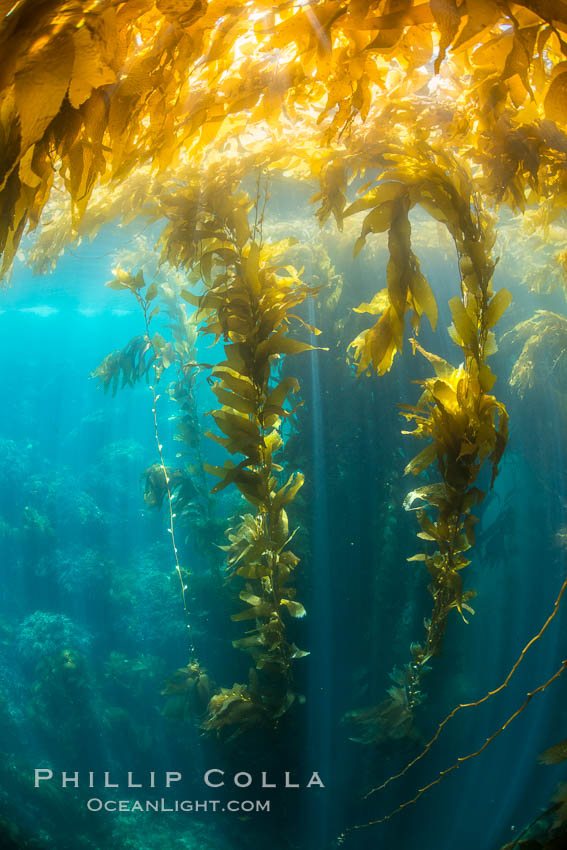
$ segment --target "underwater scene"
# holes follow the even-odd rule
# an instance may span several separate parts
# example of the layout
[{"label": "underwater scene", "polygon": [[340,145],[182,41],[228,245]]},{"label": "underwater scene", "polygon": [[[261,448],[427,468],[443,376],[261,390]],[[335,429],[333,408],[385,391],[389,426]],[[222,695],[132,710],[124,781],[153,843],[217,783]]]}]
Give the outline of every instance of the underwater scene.
[{"label": "underwater scene", "polygon": [[567,850],[567,5],[559,0],[252,0],[240,4],[227,0],[0,0],[0,332],[5,369],[0,444],[0,850],[332,850]]}]

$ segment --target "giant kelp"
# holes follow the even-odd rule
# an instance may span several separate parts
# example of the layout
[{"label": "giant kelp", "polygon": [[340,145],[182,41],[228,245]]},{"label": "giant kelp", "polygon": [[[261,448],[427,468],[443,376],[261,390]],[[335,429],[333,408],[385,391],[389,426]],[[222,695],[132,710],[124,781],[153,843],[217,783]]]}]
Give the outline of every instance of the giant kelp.
[{"label": "giant kelp", "polygon": [[[290,1],[256,7],[219,0],[191,4],[145,0],[118,3],[100,0],[84,7],[64,0],[44,7],[29,1],[3,4],[0,42],[5,59],[1,99],[3,153],[0,190],[3,227],[0,244],[8,270],[26,226],[36,226],[55,184],[72,197],[71,234],[78,232],[96,186],[119,182],[148,162],[158,171],[175,168],[189,155],[197,161],[208,148],[220,147],[258,126],[269,144],[273,127],[288,134],[294,123],[305,129],[315,173],[325,164],[324,146],[343,142],[360,127],[398,123],[408,133],[444,134],[478,167],[482,193],[521,209],[537,194],[561,204],[565,139],[562,128],[566,81],[562,67],[566,13],[561,3],[550,9],[535,1],[502,5],[492,0],[467,0],[441,8],[434,2],[385,3],[324,0],[304,5]],[[432,59],[435,73],[443,72],[443,85],[430,86]],[[416,102],[423,117],[416,125],[414,119]]]},{"label": "giant kelp", "polygon": [[476,593],[464,589],[461,572],[470,562],[465,554],[474,545],[476,517],[471,511],[486,495],[475,485],[485,459],[491,466],[490,488],[493,484],[508,437],[508,416],[505,406],[490,393],[496,379],[486,359],[497,350],[493,329],[512,300],[506,288],[494,293],[492,281],[495,264],[490,254],[495,240],[494,226],[475,195],[470,175],[445,154],[420,144],[402,154],[389,146],[375,148],[374,157],[383,161],[379,182],[343,212],[340,217],[371,208],[364,218],[361,235],[353,250],[358,253],[371,232],[388,231],[387,288],[356,310],[380,315],[377,323],[354,339],[359,374],[371,368],[384,375],[403,346],[406,312],[411,310],[413,331],[418,332],[422,314],[426,314],[435,329],[438,305],[411,246],[411,228],[408,212],[417,203],[446,227],[455,243],[460,272],[459,295],[448,301],[453,321],[449,334],[463,352],[463,364],[456,369],[443,359],[424,350],[413,338],[412,344],[433,366],[436,376],[420,382],[424,390],[416,406],[402,405],[403,416],[417,426],[411,433],[429,443],[407,466],[405,472],[419,475],[436,462],[442,481],[415,488],[408,494],[403,507],[417,511],[421,539],[426,541],[426,552],[415,554],[410,560],[424,563],[431,577],[430,591],[434,601],[431,618],[426,621],[426,641],[411,644],[412,659],[403,670],[394,672],[388,700],[376,710],[351,713],[350,719],[366,728],[364,738],[373,740],[391,732],[397,736],[411,729],[412,711],[422,701],[421,680],[431,658],[440,653],[449,612],[455,608],[466,621],[464,611],[474,612],[469,603]]},{"label": "giant kelp", "polygon": [[[463,587],[461,575],[473,543],[483,464],[491,469],[491,487],[507,440],[507,411],[492,393],[495,379],[486,359],[497,349],[493,329],[511,300],[508,291],[493,289],[495,227],[488,210],[505,206],[529,218],[541,231],[560,222],[566,194],[567,8],[564,3],[433,0],[345,0],[235,4],[225,0],[154,0],[32,3],[0,3],[0,45],[4,59],[0,85],[0,242],[3,275],[9,271],[21,243],[36,270],[51,268],[67,243],[93,236],[107,220],[159,219],[161,258],[188,273],[187,299],[198,308],[203,331],[224,340],[226,360],[214,368],[211,383],[221,407],[211,411],[220,444],[237,459],[215,469],[221,489],[233,483],[252,507],[230,530],[227,549],[230,572],[243,581],[239,597],[248,607],[235,615],[257,626],[238,643],[256,662],[249,683],[213,694],[205,725],[212,728],[272,723],[292,702],[291,662],[297,650],[287,635],[286,616],[304,614],[291,582],[297,559],[287,547],[292,536],[286,510],[302,483],[299,470],[280,482],[277,453],[297,382],[278,373],[278,358],[310,347],[288,334],[290,312],[315,291],[263,236],[258,191],[253,228],[249,222],[250,202],[241,185],[261,172],[318,184],[316,215],[321,224],[364,213],[355,254],[374,233],[388,233],[387,285],[357,311],[378,318],[350,343],[359,374],[388,372],[403,348],[408,316],[415,340],[424,314],[434,328],[437,320],[436,288],[425,279],[412,239],[412,212],[418,207],[444,226],[455,244],[459,275],[450,304],[453,340],[464,363],[457,368],[413,342],[437,374],[422,380],[421,400],[402,411],[427,444],[406,470],[439,478],[413,490],[405,506],[417,512],[424,549],[413,557],[430,572],[433,609],[423,642],[412,646],[412,660],[400,674],[378,720],[397,732],[409,729],[429,659],[439,653],[449,611],[469,612],[473,591]],[[155,408],[160,372],[176,359],[181,368],[171,396],[185,407],[178,434],[186,445],[195,431],[189,401],[195,368],[175,342],[149,332],[156,292],[134,273],[119,271],[113,284],[136,294],[145,314],[146,332],[102,363],[97,376],[111,390],[149,375]],[[531,330],[515,373],[518,384],[532,378],[531,358],[554,348],[560,321],[540,318],[515,330],[518,341]],[[185,586],[173,534],[173,505],[182,492],[163,455],[155,421],[159,465],[148,470],[148,500],[168,502],[174,553],[184,598]],[[189,663],[179,685],[192,695],[202,677]],[[35,246],[21,241],[40,224]],[[554,370],[562,363],[562,345],[557,343]],[[201,280],[205,291],[188,292]]]},{"label": "giant kelp", "polygon": [[[213,696],[204,728],[213,729],[236,723],[241,727],[278,718],[289,708],[296,696],[291,686],[291,661],[307,654],[287,638],[285,616],[304,617],[305,609],[297,599],[291,580],[299,559],[288,547],[296,531],[291,530],[286,510],[305,480],[299,471],[278,482],[282,467],[274,457],[283,447],[282,424],[294,411],[285,406],[289,397],[300,389],[296,378],[278,376],[279,357],[311,350],[313,346],[289,336],[290,322],[306,323],[292,312],[318,289],[304,283],[295,268],[281,260],[291,240],[271,244],[263,240],[263,220],[266,192],[262,206],[261,178],[258,174],[256,199],[252,202],[244,192],[236,193],[221,179],[193,198],[192,236],[178,242],[183,252],[176,262],[206,286],[202,295],[185,292],[184,297],[196,305],[203,322],[200,332],[224,340],[225,359],[212,369],[211,388],[222,406],[210,412],[221,434],[207,434],[241,461],[227,460],[223,467],[206,465],[206,469],[220,479],[213,492],[234,484],[255,512],[244,514],[228,534],[227,554],[229,574],[246,580],[238,596],[248,607],[233,616],[234,621],[255,620],[255,626],[233,645],[251,654],[255,667],[248,686],[239,685]],[[250,209],[254,212],[254,226],[249,225]]]}]

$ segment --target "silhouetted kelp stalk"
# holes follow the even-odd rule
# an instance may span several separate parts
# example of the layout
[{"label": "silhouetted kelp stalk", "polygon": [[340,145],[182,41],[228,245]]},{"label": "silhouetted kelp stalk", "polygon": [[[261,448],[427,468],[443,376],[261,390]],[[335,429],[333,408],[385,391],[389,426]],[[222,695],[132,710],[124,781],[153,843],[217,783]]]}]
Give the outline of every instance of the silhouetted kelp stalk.
[{"label": "silhouetted kelp stalk", "polygon": [[405,472],[419,475],[436,462],[442,481],[415,488],[405,499],[404,508],[415,511],[414,502],[423,503],[416,513],[421,530],[417,536],[426,543],[426,549],[408,560],[423,563],[431,576],[432,614],[426,625],[425,641],[411,644],[411,660],[402,670],[394,669],[388,698],[373,708],[348,713],[347,717],[362,729],[362,740],[369,742],[412,734],[414,709],[423,701],[422,678],[429,671],[428,661],[440,653],[450,611],[455,608],[466,623],[465,612],[475,613],[469,604],[476,592],[464,589],[460,572],[470,563],[464,553],[474,545],[476,517],[471,511],[486,495],[475,485],[485,459],[492,465],[491,486],[493,485],[508,437],[508,416],[505,406],[489,393],[496,379],[486,361],[497,349],[493,329],[512,299],[506,288],[494,294],[492,280],[495,264],[490,255],[496,238],[492,220],[482,207],[471,176],[450,154],[420,142],[401,148],[388,140],[376,141],[358,152],[366,167],[379,169],[378,179],[364,186],[365,195],[346,208],[346,198],[337,197],[337,180],[330,181],[334,194],[327,197],[327,173],[323,173],[319,217],[323,220],[332,210],[340,226],[345,217],[368,209],[354,251],[356,257],[370,233],[388,232],[387,286],[368,303],[361,304],[356,311],[380,316],[375,325],[360,334],[352,343],[359,374],[369,371],[385,374],[404,345],[405,315],[409,312],[414,333],[418,332],[424,312],[434,330],[437,322],[437,307],[433,291],[422,273],[411,243],[410,210],[417,205],[446,226],[455,244],[460,271],[460,295],[449,301],[453,322],[449,333],[464,355],[464,364],[456,369],[437,355],[427,352],[412,338],[414,354],[417,349],[432,365],[437,376],[419,382],[424,390],[416,406],[402,405],[402,415],[416,424],[414,435],[429,443],[406,467]]},{"label": "silhouetted kelp stalk", "polygon": [[457,705],[439,724],[435,733],[419,754],[398,773],[391,776],[380,785],[368,791],[365,795],[365,800],[373,794],[384,789],[390,784],[403,776],[426,755],[439,738],[443,729],[452,718],[462,709],[480,706],[506,688],[529,650],[543,635],[557,614],[563,594],[567,588],[567,578],[563,583],[554,604],[553,610],[546,620],[537,634],[533,636],[525,646],[511,668],[503,682],[497,687],[478,700]]},{"label": "silhouetted kelp stalk", "polygon": [[[190,221],[178,215],[175,205],[170,208],[170,223],[162,236],[166,259],[189,272],[191,282],[200,282],[206,290],[200,296],[184,290],[181,295],[198,308],[197,317],[204,322],[198,332],[224,340],[225,360],[212,369],[211,387],[222,406],[209,412],[222,434],[206,434],[233,455],[243,456],[238,463],[229,460],[222,466],[206,466],[207,471],[221,479],[211,492],[219,492],[233,483],[252,507],[227,534],[228,576],[246,579],[238,596],[248,607],[231,617],[235,621],[255,620],[255,627],[232,645],[249,653],[254,661],[247,685],[236,684],[213,695],[202,728],[209,732],[235,726],[235,734],[257,724],[272,725],[287,711],[297,697],[292,685],[292,661],[307,654],[288,639],[286,617],[304,617],[306,612],[290,582],[299,559],[288,547],[298,528],[290,530],[286,507],[292,502],[303,483],[303,473],[294,471],[282,485],[277,476],[284,468],[273,459],[283,447],[282,423],[294,410],[284,407],[289,395],[300,390],[296,378],[279,379],[277,365],[281,356],[313,350],[314,346],[288,336],[292,318],[318,333],[290,311],[320,290],[304,283],[296,269],[280,260],[294,240],[266,243],[261,233],[267,192],[262,193],[258,177],[255,201],[237,190],[237,180],[219,171],[202,185],[186,187],[182,214],[191,211]],[[249,210],[254,209],[254,226],[249,226]]]},{"label": "silhouetted kelp stalk", "polygon": [[[147,379],[151,370],[153,378],[148,382],[152,395],[152,411],[155,439],[159,462],[145,471],[146,483],[144,498],[148,504],[160,507],[166,495],[169,512],[168,534],[170,534],[176,572],[179,579],[188,635],[189,652],[192,663],[196,663],[193,637],[187,600],[187,584],[181,568],[175,534],[173,490],[182,485],[183,477],[178,470],[171,470],[166,466],[163,454],[163,445],[160,439],[157,412],[157,405],[160,395],[157,390],[162,373],[175,359],[174,348],[158,333],[151,334],[150,324],[159,311],[159,307],[152,304],[158,293],[158,285],[155,281],[147,286],[142,269],[135,275],[118,267],[113,270],[114,278],[105,285],[111,289],[132,292],[143,313],[146,334],[135,338],[124,350],[109,355],[91,375],[100,379],[106,392],[111,385],[115,395],[120,377],[122,375],[122,386],[133,385],[143,376]],[[127,353],[136,350],[136,359]]]},{"label": "silhouetted kelp stalk", "polygon": [[560,677],[567,668],[567,659],[562,661],[561,665],[547,681],[526,694],[526,698],[519,708],[508,717],[504,724],[488,737],[479,749],[460,757],[449,767],[439,772],[438,777],[418,790],[415,796],[400,805],[382,818],[376,819],[363,824],[353,826],[344,831],[338,838],[338,843],[342,844],[348,835],[357,830],[384,823],[408,807],[415,803],[429,790],[440,783],[445,777],[456,770],[465,762],[480,755],[497,737],[503,733],[514,720],[524,712],[534,696],[545,691],[554,681]]}]

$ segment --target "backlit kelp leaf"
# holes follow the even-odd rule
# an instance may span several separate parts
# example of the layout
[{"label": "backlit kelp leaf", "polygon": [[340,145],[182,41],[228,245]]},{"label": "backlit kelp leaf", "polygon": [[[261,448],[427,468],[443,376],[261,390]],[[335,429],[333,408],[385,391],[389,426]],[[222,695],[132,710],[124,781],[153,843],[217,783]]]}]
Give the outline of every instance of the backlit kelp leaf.
[{"label": "backlit kelp leaf", "polygon": [[362,227],[361,238],[365,239],[369,233],[382,233],[389,229],[393,213],[393,206],[391,201],[377,205],[365,218]]},{"label": "backlit kelp leaf", "polygon": [[306,611],[303,605],[297,601],[283,598],[279,601],[281,605],[286,607],[291,616],[295,618],[302,618],[306,616]]},{"label": "backlit kelp leaf", "polygon": [[261,245],[260,252],[260,260],[262,264],[266,264],[270,263],[276,258],[280,257],[287,252],[294,246],[298,244],[299,240],[293,237],[287,238],[272,242],[267,242]]},{"label": "backlit kelp leaf", "polygon": [[436,300],[430,285],[426,278],[418,269],[410,278],[410,288],[415,301],[419,309],[419,313],[425,313],[433,330],[437,328],[438,310]]},{"label": "backlit kelp leaf", "polygon": [[219,366],[228,366],[234,372],[244,377],[252,377],[248,374],[247,363],[249,353],[246,346],[241,343],[233,343],[235,344],[225,345],[226,360]]},{"label": "backlit kelp leaf", "polygon": [[419,474],[430,466],[437,458],[437,449],[435,443],[433,443],[427,446],[406,465],[404,472],[404,474],[409,474],[410,472],[415,475]]},{"label": "backlit kelp leaf", "polygon": [[219,367],[215,367],[212,371],[212,375],[221,379],[224,385],[233,392],[247,399],[255,399],[258,394],[253,384],[250,380],[227,368]]},{"label": "backlit kelp leaf", "polygon": [[563,72],[554,77],[551,82],[544,101],[545,116],[551,121],[555,121],[559,124],[563,124],[565,120],[565,115],[567,115],[567,73]]},{"label": "backlit kelp leaf", "polygon": [[260,246],[255,242],[251,242],[249,249],[248,254],[243,257],[243,267],[246,281],[250,287],[253,294],[259,297],[262,287],[259,276],[259,266]]},{"label": "backlit kelp leaf", "polygon": [[[413,503],[417,500],[431,503],[433,505],[441,506],[447,501],[447,486],[443,483],[437,483],[423,486],[410,491],[407,495],[404,501],[403,506],[405,510],[422,510],[423,506],[421,505],[417,508],[413,508]],[[423,523],[423,518],[420,518],[420,523]],[[417,517],[421,517],[420,513]]]},{"label": "backlit kelp leaf", "polygon": [[258,426],[248,418],[244,416],[224,410],[215,410],[210,412],[220,430],[229,437],[236,440],[242,440],[245,444],[260,443],[261,437]]},{"label": "backlit kelp leaf", "polygon": [[[401,183],[390,181],[385,181],[380,184],[362,197],[355,201],[344,210],[344,218],[366,209],[373,208],[377,209],[382,206],[387,202],[390,202],[399,196],[402,192],[406,191],[406,187]],[[363,227],[363,235],[367,235],[364,232],[364,224]]]},{"label": "backlit kelp leaf", "polygon": [[360,375],[373,365],[378,375],[385,374],[391,367],[397,348],[393,331],[392,312],[389,307],[375,325],[357,336],[349,345],[349,349],[354,348],[354,355],[357,362],[357,374]]},{"label": "backlit kelp leaf", "polygon": [[371,302],[363,302],[357,307],[353,308],[353,311],[359,313],[367,313],[375,315],[380,315],[389,307],[390,303],[387,289],[382,289],[372,297]]},{"label": "backlit kelp leaf", "polygon": [[481,387],[484,392],[489,393],[492,389],[496,380],[496,376],[492,372],[490,368],[487,364],[483,364],[479,371],[479,380]]},{"label": "backlit kelp leaf", "polygon": [[447,49],[451,44],[459,29],[462,11],[457,5],[456,0],[431,0],[430,4],[433,15],[440,31],[439,52],[435,61],[434,70],[435,74],[439,74],[440,66],[444,59]]},{"label": "backlit kelp leaf", "polygon": [[566,739],[547,749],[538,757],[538,761],[543,764],[557,764],[567,760],[567,739]]},{"label": "backlit kelp leaf", "polygon": [[387,286],[390,302],[401,319],[404,315],[407,307],[407,297],[409,282],[415,270],[419,265],[411,249],[411,226],[409,220],[409,201],[407,197],[401,197],[392,203],[392,219],[388,237],[388,245],[390,256],[387,266]]},{"label": "backlit kelp leaf", "polygon": [[302,341],[290,338],[282,333],[276,333],[267,340],[259,345],[256,351],[257,358],[261,358],[277,354],[296,354],[316,350],[325,350]]},{"label": "backlit kelp leaf", "polygon": [[245,461],[241,462],[238,467],[231,461],[228,459],[223,467],[206,463],[204,465],[205,472],[224,479],[227,474],[235,471],[245,463]]},{"label": "backlit kelp leaf", "polygon": [[263,415],[267,417],[270,413],[277,412],[279,416],[283,412],[282,407],[289,393],[297,393],[299,390],[299,383],[296,378],[288,377],[282,380],[270,393],[263,407]]},{"label": "backlit kelp leaf", "polygon": [[75,50],[73,40],[67,33],[62,33],[58,36],[50,39],[38,40],[34,49],[24,56],[21,66],[17,69],[14,80],[15,92],[15,104],[20,119],[21,137],[21,149],[24,153],[30,145],[40,140],[49,124],[58,113],[68,89],[74,62]]},{"label": "backlit kelp leaf", "polygon": [[485,314],[485,323],[488,328],[494,327],[500,319],[512,301],[512,296],[508,289],[502,288],[494,295],[490,301]]},{"label": "backlit kelp leaf", "polygon": [[250,619],[269,617],[273,610],[273,603],[266,601],[260,601],[258,604],[244,611],[231,615],[231,619],[235,622],[238,622]]},{"label": "backlit kelp leaf", "polygon": [[233,480],[241,493],[249,502],[257,507],[261,507],[266,499],[266,485],[262,476],[257,472],[246,469],[242,469],[234,476]]},{"label": "backlit kelp leaf", "polygon": [[199,296],[192,293],[189,290],[183,289],[180,292],[181,297],[187,302],[193,306],[200,307],[204,296]]},{"label": "backlit kelp leaf", "polygon": [[116,79],[116,73],[105,62],[100,49],[100,44],[96,43],[87,27],[82,27],[73,34],[74,48],[74,58],[71,79],[68,91],[68,97],[72,106],[77,108],[87,100],[91,94],[93,89],[114,83]]},{"label": "backlit kelp leaf", "polygon": [[440,357],[425,350],[415,339],[411,338],[410,340],[415,350],[418,350],[432,365],[438,378],[439,377],[444,380],[453,376],[455,369],[447,361]]},{"label": "backlit kelp leaf", "polygon": [[285,485],[278,490],[273,499],[271,507],[272,516],[276,517],[281,510],[294,499],[297,493],[304,483],[304,475],[300,472],[296,472],[291,475]]},{"label": "backlit kelp leaf", "polygon": [[240,639],[234,640],[232,642],[233,647],[241,649],[247,649],[251,647],[256,647],[264,645],[264,641],[263,637],[261,633],[256,633]]},{"label": "backlit kelp leaf", "polygon": [[254,399],[246,398],[234,392],[230,392],[222,387],[221,383],[217,382],[211,387],[220,403],[237,411],[246,414],[251,414],[255,412],[257,408],[257,404]]},{"label": "backlit kelp leaf", "polygon": [[244,564],[240,564],[236,567],[235,571],[237,575],[243,578],[257,580],[271,575],[271,568],[266,564],[259,562],[251,563],[249,562]]},{"label": "backlit kelp leaf", "polygon": [[279,558],[280,564],[284,564],[292,570],[296,567],[299,562],[299,558],[291,551],[288,550],[280,554]]},{"label": "backlit kelp leaf", "polygon": [[470,316],[460,298],[457,297],[450,299],[449,304],[453,320],[454,327],[463,344],[468,347],[473,348],[476,344],[477,340],[475,327]]}]

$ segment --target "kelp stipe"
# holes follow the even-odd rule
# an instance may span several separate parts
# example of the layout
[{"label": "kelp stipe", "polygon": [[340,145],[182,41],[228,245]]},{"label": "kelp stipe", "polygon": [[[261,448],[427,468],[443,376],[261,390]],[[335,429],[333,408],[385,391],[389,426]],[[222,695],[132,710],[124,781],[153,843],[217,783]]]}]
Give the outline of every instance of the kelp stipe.
[{"label": "kelp stipe", "polygon": [[567,658],[561,664],[552,676],[532,691],[528,692],[524,701],[516,711],[508,717],[504,723],[496,731],[486,738],[485,742],[477,750],[460,757],[451,765],[439,773],[438,777],[418,790],[415,796],[401,804],[385,816],[347,829],[338,838],[338,842],[342,844],[349,833],[372,826],[384,823],[419,800],[426,792],[437,785],[448,775],[456,770],[465,762],[480,755],[497,737],[503,733],[514,720],[524,712],[535,695],[544,691],[567,670]]},{"label": "kelp stipe", "polygon": [[[150,325],[159,312],[159,307],[154,302],[159,290],[156,280],[148,285],[141,269],[134,275],[119,266],[113,270],[114,278],[105,285],[111,289],[118,291],[131,291],[142,311],[145,328],[145,334],[132,340],[124,350],[109,355],[91,375],[102,383],[105,393],[112,384],[113,396],[117,389],[119,378],[122,377],[122,387],[128,385],[132,386],[144,376],[148,382],[152,397],[152,413],[155,441],[159,462],[148,469],[143,474],[145,481],[144,499],[149,506],[160,507],[166,498],[169,514],[168,532],[170,536],[176,572],[179,580],[187,630],[188,646],[191,663],[197,665],[188,605],[186,578],[182,571],[176,539],[174,499],[174,492],[183,486],[185,476],[181,470],[173,470],[166,466],[158,426],[157,405],[159,398],[158,385],[164,371],[176,358],[171,343],[167,343],[159,332],[152,334]],[[135,358],[130,352],[136,352]]]},{"label": "kelp stipe", "polygon": [[[312,350],[313,346],[288,336],[291,319],[306,324],[290,311],[319,290],[304,283],[295,269],[281,259],[294,240],[272,243],[263,240],[263,223],[266,194],[259,177],[254,201],[242,192],[236,194],[222,176],[208,182],[205,191],[193,197],[191,227],[192,237],[183,241],[177,263],[205,286],[201,296],[183,292],[183,297],[198,308],[198,317],[204,321],[198,332],[223,340],[226,359],[212,369],[211,388],[222,406],[209,412],[221,433],[206,434],[233,455],[244,457],[238,463],[228,460],[222,467],[206,465],[207,471],[221,479],[211,492],[217,493],[233,483],[253,509],[228,530],[227,565],[229,580],[237,577],[246,580],[238,596],[248,607],[231,617],[235,622],[254,620],[256,625],[232,645],[251,654],[254,664],[247,684],[236,684],[213,695],[201,727],[208,732],[234,728],[234,735],[256,725],[271,725],[288,710],[297,697],[292,684],[292,661],[307,654],[287,638],[286,616],[302,618],[306,613],[291,582],[299,559],[288,547],[298,529],[291,530],[286,509],[304,482],[302,472],[295,472],[278,484],[278,474],[284,470],[274,457],[284,446],[280,424],[295,411],[284,406],[289,396],[300,388],[296,378],[279,378],[277,367],[280,356]],[[178,228],[188,229],[180,217],[163,235],[168,257]],[[254,225],[250,227],[248,219],[250,209],[254,209]]]},{"label": "kelp stipe", "polygon": [[421,752],[398,773],[391,776],[380,785],[368,791],[365,795],[365,799],[377,792],[383,790],[391,783],[402,777],[418,762],[426,755],[439,738],[443,729],[447,724],[457,713],[466,708],[477,707],[496,695],[506,688],[529,650],[543,635],[557,614],[563,594],[567,588],[567,578],[563,583],[554,604],[553,610],[542,626],[538,633],[532,637],[522,650],[506,677],[501,684],[481,698],[475,701],[459,704],[440,722],[434,735],[427,743]]},{"label": "kelp stipe", "polygon": [[412,489],[404,503],[405,510],[417,510],[421,538],[427,548],[408,560],[424,563],[432,580],[429,587],[434,603],[423,643],[411,643],[411,660],[402,670],[394,669],[387,700],[373,708],[350,712],[346,717],[363,731],[359,740],[371,743],[386,737],[402,737],[412,733],[414,709],[423,701],[422,680],[430,668],[428,662],[440,653],[449,613],[455,608],[465,622],[475,591],[464,589],[461,572],[470,562],[465,554],[474,545],[476,517],[471,511],[486,495],[475,485],[485,460],[491,465],[491,488],[508,439],[508,416],[505,406],[489,393],[496,379],[486,361],[497,349],[493,329],[512,300],[506,288],[494,293],[492,281],[495,264],[490,255],[496,237],[491,219],[483,210],[472,180],[466,169],[444,152],[417,143],[410,155],[387,142],[378,152],[382,168],[379,180],[360,200],[335,214],[339,223],[351,213],[370,208],[353,252],[358,254],[370,233],[388,231],[387,288],[378,293],[370,304],[361,304],[357,311],[380,315],[376,324],[353,340],[359,375],[371,369],[380,375],[390,370],[395,356],[403,348],[406,312],[410,311],[413,330],[418,332],[422,315],[426,313],[434,330],[437,319],[436,301],[411,246],[410,208],[418,204],[445,225],[456,246],[460,277],[460,295],[449,300],[453,323],[448,332],[463,354],[464,364],[456,369],[437,355],[425,351],[414,338],[411,343],[432,365],[437,376],[419,382],[424,390],[416,406],[401,405],[403,416],[417,426],[410,433],[429,443],[406,467],[405,473],[420,474],[436,463],[443,481]]}]

